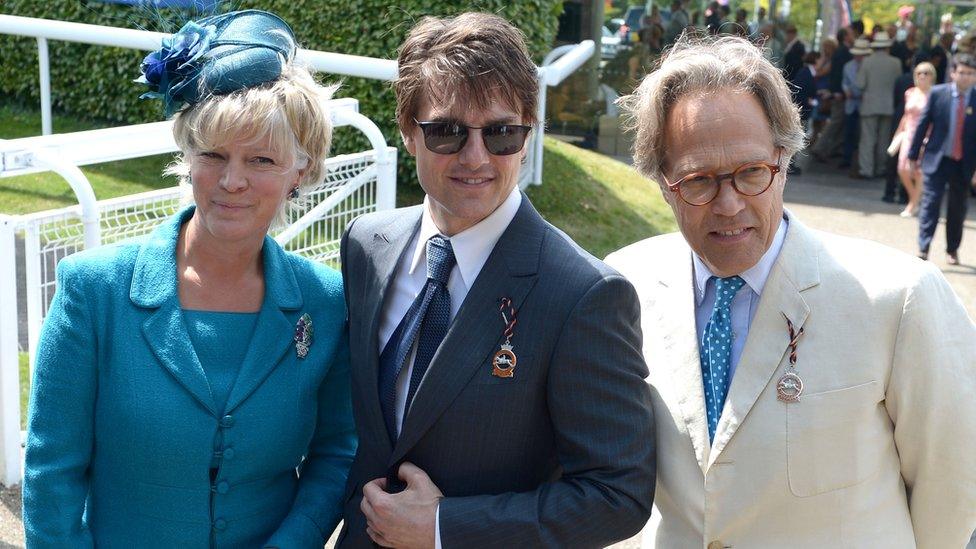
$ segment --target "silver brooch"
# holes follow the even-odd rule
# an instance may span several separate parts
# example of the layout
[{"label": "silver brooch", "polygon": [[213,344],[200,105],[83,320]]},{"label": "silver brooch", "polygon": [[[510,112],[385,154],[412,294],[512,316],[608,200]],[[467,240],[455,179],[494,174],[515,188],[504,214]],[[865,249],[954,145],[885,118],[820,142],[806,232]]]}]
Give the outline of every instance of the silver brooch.
[{"label": "silver brooch", "polygon": [[312,342],[313,332],[313,324],[309,315],[305,313],[300,318],[297,323],[294,338],[296,346],[296,354],[299,359],[304,359],[307,355]]}]

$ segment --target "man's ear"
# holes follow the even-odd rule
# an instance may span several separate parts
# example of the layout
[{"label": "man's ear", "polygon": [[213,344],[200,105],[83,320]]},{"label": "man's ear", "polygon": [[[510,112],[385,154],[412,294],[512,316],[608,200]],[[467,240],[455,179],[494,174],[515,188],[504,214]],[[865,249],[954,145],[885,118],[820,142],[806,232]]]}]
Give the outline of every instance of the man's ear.
[{"label": "man's ear", "polygon": [[411,126],[409,130],[405,133],[403,129],[400,130],[400,134],[406,149],[411,156],[416,156],[416,141],[414,138],[417,128],[416,126]]}]

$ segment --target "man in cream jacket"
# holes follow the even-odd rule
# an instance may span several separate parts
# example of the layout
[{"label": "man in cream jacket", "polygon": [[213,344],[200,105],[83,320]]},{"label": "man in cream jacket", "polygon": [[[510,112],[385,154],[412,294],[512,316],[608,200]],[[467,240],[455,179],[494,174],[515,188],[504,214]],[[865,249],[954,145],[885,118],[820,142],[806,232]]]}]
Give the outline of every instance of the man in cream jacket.
[{"label": "man in cream jacket", "polygon": [[785,80],[754,45],[735,37],[681,40],[633,95],[623,100],[636,128],[635,163],[645,176],[658,181],[682,232],[643,240],[612,254],[606,260],[634,283],[641,301],[644,348],[654,404],[658,475],[654,514],[645,531],[644,546],[721,548],[792,547],[964,548],[976,524],[976,329],[940,272],[931,264],[873,243],[831,235],[808,228],[782,207],[786,165],[803,144],[803,132]]}]

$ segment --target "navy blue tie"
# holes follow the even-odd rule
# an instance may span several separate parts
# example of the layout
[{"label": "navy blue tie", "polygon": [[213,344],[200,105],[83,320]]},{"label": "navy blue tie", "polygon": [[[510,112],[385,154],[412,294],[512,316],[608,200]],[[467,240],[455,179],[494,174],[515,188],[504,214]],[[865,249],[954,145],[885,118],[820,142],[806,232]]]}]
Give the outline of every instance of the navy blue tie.
[{"label": "navy blue tie", "polygon": [[404,413],[405,418],[413,398],[436,350],[445,336],[450,322],[451,302],[447,284],[456,262],[450,241],[440,236],[434,236],[426,243],[427,271],[427,280],[423,290],[411,305],[380,355],[379,368],[379,397],[384,419],[391,442],[395,443],[398,431],[396,423],[396,387],[398,378],[416,340],[417,345]]}]

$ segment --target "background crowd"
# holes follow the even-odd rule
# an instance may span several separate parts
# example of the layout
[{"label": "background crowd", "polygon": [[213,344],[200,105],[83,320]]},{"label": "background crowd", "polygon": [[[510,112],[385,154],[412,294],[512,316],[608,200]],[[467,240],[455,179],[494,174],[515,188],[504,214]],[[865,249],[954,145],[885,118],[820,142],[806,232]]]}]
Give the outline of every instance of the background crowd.
[{"label": "background crowd", "polygon": [[[788,18],[770,17],[761,6],[754,12],[713,1],[706,5],[686,0],[674,0],[667,11],[654,6],[644,10],[638,31],[630,33],[631,47],[616,56],[626,58],[626,68],[615,58],[605,62],[601,78],[621,94],[629,93],[633,84],[655,67],[662,55],[684,33],[742,36],[762,48],[763,55],[781,70],[791,88],[805,131],[807,145],[788,167],[789,174],[800,174],[803,169],[841,174],[857,180],[877,180],[878,195],[883,202],[902,204],[901,217],[920,217],[918,256],[927,258],[929,244],[938,221],[943,197],[947,195],[946,215],[949,232],[960,236],[947,239],[947,263],[959,264],[957,248],[971,195],[976,197],[976,187],[969,181],[949,181],[938,169],[942,157],[930,164],[932,174],[923,173],[925,146],[920,146],[912,155],[912,143],[933,87],[942,84],[969,97],[970,80],[956,77],[958,65],[965,74],[976,67],[966,68],[976,47],[976,33],[955,21],[949,12],[937,18],[917,12],[913,6],[904,5],[883,16],[870,14],[883,25],[854,18],[833,32],[826,32],[827,22],[817,29],[801,28]],[[945,156],[963,165],[970,161],[970,147],[963,146],[957,160],[952,149],[958,139],[962,146],[965,120],[971,114],[972,107],[959,118],[952,114],[938,135]],[[936,176],[929,186],[929,208],[923,207],[927,175]],[[923,128],[920,144],[930,139],[933,127]],[[596,131],[600,143],[607,125],[601,122]],[[625,22],[635,19],[628,12],[621,27],[628,31]],[[600,150],[619,155],[626,153],[618,146],[616,151]],[[567,115],[552,113],[554,120]]]}]

